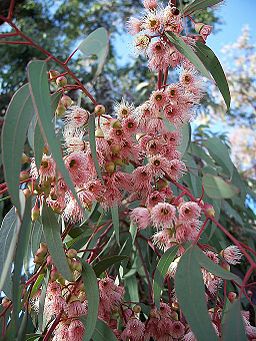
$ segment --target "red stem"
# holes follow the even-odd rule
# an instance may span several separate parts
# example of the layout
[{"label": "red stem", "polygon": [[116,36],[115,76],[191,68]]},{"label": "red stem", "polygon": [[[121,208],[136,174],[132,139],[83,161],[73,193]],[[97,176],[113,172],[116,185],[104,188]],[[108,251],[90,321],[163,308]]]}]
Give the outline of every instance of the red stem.
[{"label": "red stem", "polygon": [[62,309],[51,326],[45,335],[43,339],[43,341],[48,341],[52,335],[53,332],[59,323],[63,312],[63,311]]}]

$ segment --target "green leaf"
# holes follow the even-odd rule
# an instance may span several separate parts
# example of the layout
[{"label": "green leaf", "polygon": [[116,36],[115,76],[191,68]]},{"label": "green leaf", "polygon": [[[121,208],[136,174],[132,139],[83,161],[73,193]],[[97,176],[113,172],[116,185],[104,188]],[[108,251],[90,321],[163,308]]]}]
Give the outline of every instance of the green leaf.
[{"label": "green leaf", "polygon": [[203,174],[203,183],[206,194],[211,198],[216,199],[224,199],[231,198],[237,195],[239,191],[234,185],[225,181],[220,177],[209,174],[205,174],[204,176]]},{"label": "green leaf", "polygon": [[[5,285],[6,277],[8,282],[8,280],[7,275],[10,274],[10,270],[15,254],[21,226],[22,222],[22,217],[24,213],[25,209],[25,197],[22,191],[20,191],[19,196],[20,194],[21,210],[21,216],[16,218],[15,226],[6,256],[6,258],[4,259],[2,271],[0,277],[0,292],[2,291]],[[8,289],[10,290],[10,285],[8,285]]]},{"label": "green leaf", "polygon": [[[16,212],[14,207],[12,207],[10,211],[6,214],[3,220],[0,230],[0,274],[2,274],[4,265],[5,264],[7,263],[7,257],[14,234],[16,230],[17,219],[18,219]],[[11,279],[11,265],[12,259],[10,259],[9,268],[7,272],[8,276],[3,288],[4,293],[11,299],[12,298]]]},{"label": "green leaf", "polygon": [[19,215],[20,213],[19,188],[19,175],[21,168],[21,159],[25,144],[27,131],[34,112],[34,108],[32,103],[28,84],[25,84],[15,93],[10,102],[6,112],[2,133],[2,155],[4,171],[5,180],[7,184],[9,194],[10,194],[13,205],[17,208]]},{"label": "green leaf", "polygon": [[199,264],[205,269],[215,275],[224,279],[229,280],[233,280],[237,282],[237,283],[241,283],[241,279],[239,277],[232,273],[224,269],[217,264],[215,263],[208,257],[204,253],[197,245],[193,246],[193,252]]},{"label": "green leaf", "polygon": [[136,238],[138,228],[136,224],[135,224],[131,221],[129,230],[132,240],[132,244],[133,246]]},{"label": "green leaf", "polygon": [[82,263],[83,268],[81,276],[82,276],[83,281],[87,299],[88,301],[88,313],[85,325],[86,335],[85,333],[84,341],[89,341],[91,338],[94,332],[96,326],[98,314],[99,298],[99,292],[97,280],[95,273],[90,265],[86,262],[81,259],[80,259]]},{"label": "green leaf", "polygon": [[53,262],[57,269],[63,276],[66,280],[72,281],[73,279],[67,260],[63,247],[63,245],[60,234],[60,227],[54,213],[51,208],[50,208],[45,205],[44,204],[42,212],[42,217],[43,231],[48,248],[50,254],[52,258]]},{"label": "green leaf", "polygon": [[94,164],[98,176],[103,182],[103,180],[99,164],[97,156],[96,146],[95,135],[95,116],[92,112],[92,114],[90,114],[88,124],[89,136],[89,140],[90,148]]},{"label": "green leaf", "polygon": [[37,279],[32,288],[30,296],[32,297],[36,294],[44,279],[44,274],[40,274],[37,278]]},{"label": "green leaf", "polygon": [[96,264],[93,268],[94,271],[97,277],[98,277],[107,269],[114,264],[118,263],[125,259],[129,258],[128,256],[114,255],[115,256],[110,256],[103,259]]},{"label": "green leaf", "polygon": [[205,289],[202,274],[201,267],[197,260],[195,252],[195,248],[190,247],[182,256],[178,264],[175,276],[175,287],[176,293],[181,309],[198,341],[217,341],[218,339],[211,322],[205,298]]},{"label": "green leaf", "polygon": [[28,65],[28,74],[30,91],[34,109],[37,115],[42,135],[45,141],[47,141],[50,150],[59,170],[72,193],[77,200],[79,204],[80,204],[72,181],[67,170],[63,161],[60,143],[55,134],[55,129],[52,120],[53,115],[52,114],[51,99],[49,91],[48,79],[47,74],[46,62],[37,60],[32,60]]},{"label": "green leaf", "polygon": [[92,341],[117,341],[117,340],[113,332],[108,326],[108,325],[101,320],[97,320],[97,322],[92,339],[94,340]]},{"label": "green leaf", "polygon": [[125,278],[125,283],[128,290],[129,295],[130,297],[130,301],[134,302],[138,302],[140,301],[138,289],[138,285],[137,280],[135,275],[132,275],[132,276]]},{"label": "green leaf", "polygon": [[98,60],[98,66],[94,79],[100,74],[104,64],[106,58],[108,53],[109,44],[109,40],[108,33],[105,29],[106,28],[98,28],[89,35],[86,39],[82,41],[78,47],[79,50],[86,56],[96,55]]},{"label": "green leaf", "polygon": [[236,300],[232,303],[231,303],[227,300],[224,312],[223,311],[222,328],[222,340],[225,341],[244,341],[248,340],[248,339],[245,333],[244,324],[241,314],[240,307],[240,300]]},{"label": "green leaf", "polygon": [[196,42],[195,49],[197,55],[200,59],[207,69],[211,74],[216,83],[216,84],[220,91],[226,104],[228,110],[230,109],[230,105],[231,99],[229,87],[225,74],[221,65],[218,59],[214,53],[209,47],[204,44],[200,42]]},{"label": "green leaf", "polygon": [[26,199],[25,208],[20,227],[18,234],[18,238],[15,251],[13,262],[14,267],[13,271],[12,280],[13,285],[12,286],[12,294],[13,312],[12,312],[15,325],[16,329],[17,329],[20,311],[22,309],[21,302],[21,292],[20,281],[22,272],[23,262],[24,257],[25,257],[28,246],[30,233],[31,229],[31,198]]},{"label": "green leaf", "polygon": [[213,137],[208,139],[203,143],[204,145],[208,150],[208,151],[211,156],[216,162],[216,163],[222,167],[226,174],[228,174],[231,178],[233,174],[234,168],[234,166],[231,160],[228,148],[227,147],[220,139],[216,137]]},{"label": "green leaf", "polygon": [[113,225],[115,233],[116,238],[118,245],[120,245],[119,230],[120,229],[119,218],[118,205],[116,204],[112,207],[111,208],[111,213]]},{"label": "green leaf", "polygon": [[204,76],[210,79],[212,78],[202,62],[191,47],[184,42],[179,36],[174,33],[169,31],[168,33],[166,32],[165,34],[171,43],[172,44],[176,47],[176,49],[190,61],[202,74]]},{"label": "green leaf", "polygon": [[160,302],[161,292],[163,289],[164,283],[164,279],[170,265],[173,261],[177,253],[179,247],[177,246],[173,246],[166,251],[161,258],[158,263],[155,271],[153,284],[154,296],[154,301],[157,307],[159,308],[160,306]]},{"label": "green leaf", "polygon": [[224,0],[195,0],[189,4],[184,8],[183,15],[186,16],[190,15],[196,11],[199,10],[205,9],[211,6],[213,6],[223,1]]}]

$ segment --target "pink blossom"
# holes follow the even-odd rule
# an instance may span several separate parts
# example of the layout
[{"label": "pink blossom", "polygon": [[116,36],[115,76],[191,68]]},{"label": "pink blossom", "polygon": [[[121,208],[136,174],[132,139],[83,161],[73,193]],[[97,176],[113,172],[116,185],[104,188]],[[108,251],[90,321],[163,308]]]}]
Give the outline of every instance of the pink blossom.
[{"label": "pink blossom", "polygon": [[164,107],[166,103],[167,99],[167,97],[166,93],[162,90],[155,90],[157,91],[153,91],[150,97],[150,102],[153,107],[154,108],[158,109]]},{"label": "pink blossom", "polygon": [[159,31],[161,27],[161,16],[155,11],[148,11],[148,12],[144,18],[143,17],[143,21],[142,25],[143,29],[150,31],[152,33]]},{"label": "pink blossom", "polygon": [[157,0],[143,0],[143,6],[147,9],[152,10],[156,9],[158,4],[157,5]]},{"label": "pink blossom", "polygon": [[72,320],[70,324],[68,330],[68,334],[69,340],[76,341],[82,341],[84,336],[85,328],[82,322],[78,320]]},{"label": "pink blossom", "polygon": [[182,176],[186,169],[186,168],[185,164],[182,161],[175,159],[169,162],[168,172],[167,173],[170,177],[171,179],[176,181]]},{"label": "pink blossom", "polygon": [[149,210],[146,208],[142,207],[138,207],[134,209],[133,209],[131,213],[131,220],[137,225],[139,230],[147,228],[150,224],[151,220]]},{"label": "pink blossom", "polygon": [[185,331],[185,326],[179,321],[174,321],[171,326],[170,333],[173,338],[177,338],[177,339],[182,337],[184,335]]},{"label": "pink blossom", "polygon": [[68,114],[65,119],[67,123],[71,124],[73,126],[78,128],[84,126],[88,121],[90,113],[86,110],[82,109],[81,107],[75,106],[71,106],[68,110],[67,112]]},{"label": "pink blossom", "polygon": [[76,186],[82,185],[87,182],[91,174],[87,171],[87,167],[86,156],[84,152],[80,151],[81,152],[74,152],[68,155],[66,159],[65,160],[65,164],[70,174],[71,178]]},{"label": "pink blossom", "polygon": [[[38,173],[40,177],[40,182],[43,182],[55,177],[56,173],[56,164],[52,157],[45,154],[43,154],[40,166]],[[36,173],[34,169],[33,171],[33,166],[31,167],[32,171],[32,176],[35,178]],[[35,164],[34,166],[36,167]]]},{"label": "pink blossom", "polygon": [[151,211],[151,218],[153,223],[156,228],[166,228],[172,226],[176,218],[176,210],[174,206],[170,204],[166,203],[158,203]]},{"label": "pink blossom", "polygon": [[124,119],[122,123],[123,128],[125,133],[128,134],[134,134],[137,130],[138,125],[134,118],[133,117],[129,117],[125,119]]},{"label": "pink blossom", "polygon": [[140,19],[133,17],[132,17],[128,20],[127,25],[128,31],[131,35],[135,35],[141,31],[141,24],[142,24]]},{"label": "pink blossom", "polygon": [[231,245],[223,250],[222,253],[223,258],[230,264],[235,265],[240,263],[243,256],[243,255],[237,246],[233,245]]},{"label": "pink blossom", "polygon": [[197,220],[200,216],[201,212],[201,208],[200,207],[197,203],[193,202],[186,202],[180,205],[178,209],[179,213],[179,219],[184,222],[189,222],[195,220]]},{"label": "pink blossom", "polygon": [[203,38],[206,42],[207,37],[211,34],[213,27],[209,25],[203,25],[199,32],[199,33]]},{"label": "pink blossom", "polygon": [[121,339],[125,341],[128,339],[132,341],[142,341],[145,331],[145,325],[139,320],[135,318],[133,318],[128,321],[124,330],[121,335]]},{"label": "pink blossom", "polygon": [[66,308],[67,315],[69,318],[78,317],[82,315],[85,315],[87,312],[85,305],[80,302],[79,300],[75,300],[75,301],[68,303],[67,307]]},{"label": "pink blossom", "polygon": [[148,192],[149,190],[152,177],[152,175],[148,167],[144,166],[140,166],[135,169],[132,174],[133,180],[133,190],[136,192]]},{"label": "pink blossom", "polygon": [[166,45],[166,44],[159,40],[150,44],[147,52],[149,57],[149,64],[148,64],[150,69],[153,70],[157,71],[166,69],[169,65],[169,60],[168,49]]}]

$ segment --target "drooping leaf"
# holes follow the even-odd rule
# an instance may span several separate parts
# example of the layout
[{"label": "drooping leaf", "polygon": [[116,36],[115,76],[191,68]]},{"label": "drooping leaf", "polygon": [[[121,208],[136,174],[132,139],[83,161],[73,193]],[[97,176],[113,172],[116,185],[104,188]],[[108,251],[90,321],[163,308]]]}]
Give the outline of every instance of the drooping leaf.
[{"label": "drooping leaf", "polygon": [[210,73],[209,73],[202,62],[190,46],[185,43],[179,36],[174,33],[169,31],[165,33],[165,34],[169,40],[181,54],[185,56],[202,74],[204,76],[210,79],[211,79]]},{"label": "drooping leaf", "polygon": [[216,84],[220,91],[226,104],[228,110],[230,109],[230,105],[231,99],[229,87],[225,74],[221,65],[218,59],[214,53],[209,47],[204,44],[200,42],[197,42],[195,46],[195,50],[197,55],[200,59],[207,69],[211,74],[216,83]]},{"label": "drooping leaf", "polygon": [[101,320],[97,320],[97,322],[92,339],[94,340],[92,341],[117,341],[116,337],[113,332],[108,326],[108,325]]},{"label": "drooping leaf", "polygon": [[85,334],[84,341],[89,341],[91,338],[94,332],[96,326],[98,314],[99,298],[99,292],[97,280],[95,273],[90,265],[86,262],[82,260],[81,260],[83,268],[82,273],[82,277],[88,303],[88,314],[86,319],[85,328]]},{"label": "drooping leaf", "polygon": [[14,321],[16,329],[17,329],[20,312],[22,308],[21,301],[21,293],[20,280],[22,272],[23,262],[28,246],[31,227],[31,197],[26,200],[25,208],[21,223],[20,228],[18,232],[18,237],[13,262],[14,266],[12,278],[12,300],[13,306],[12,317]]},{"label": "drooping leaf", "polygon": [[[6,214],[3,220],[0,230],[0,274],[4,273],[3,272],[3,268],[7,261],[7,257],[10,246],[16,229],[17,219],[18,218],[14,207],[12,207],[10,211]],[[7,277],[8,281],[6,280],[2,290],[3,290],[6,295],[10,298],[12,298],[11,273],[11,260],[12,262],[11,258],[10,261],[9,268],[7,272],[8,276]]]},{"label": "drooping leaf", "polygon": [[234,170],[234,166],[231,160],[228,148],[227,147],[220,139],[216,137],[213,137],[208,139],[203,143],[204,145],[208,150],[208,151],[211,156],[216,162],[216,163],[222,167],[226,174],[230,176],[231,179]]},{"label": "drooping leaf", "polygon": [[205,298],[205,291],[203,279],[200,264],[198,263],[194,248],[190,247],[182,256],[178,264],[175,276],[175,287],[176,293],[181,309],[187,320],[190,326],[190,327],[198,341],[217,341],[218,339],[211,322],[208,312],[207,304]]},{"label": "drooping leaf", "polygon": [[245,333],[244,325],[243,320],[241,315],[240,304],[240,300],[235,300],[235,302],[231,303],[227,300],[225,308],[223,313],[222,324],[222,340],[225,341],[244,341],[248,340],[248,339]]},{"label": "drooping leaf", "polygon": [[135,275],[134,275],[127,277],[125,280],[125,284],[128,290],[129,295],[130,297],[130,301],[134,302],[138,302],[140,301],[139,296],[138,285],[137,280]]},{"label": "drooping leaf", "polygon": [[72,281],[72,276],[66,257],[63,247],[63,245],[60,234],[60,227],[54,213],[51,208],[47,207],[45,204],[42,210],[42,219],[43,231],[50,255],[51,255],[53,262],[59,272],[62,274],[65,279]]},{"label": "drooping leaf", "polygon": [[239,190],[233,185],[232,184],[225,181],[220,177],[209,174],[205,174],[203,177],[203,183],[206,194],[211,198],[216,199],[224,199],[231,198],[238,194]]},{"label": "drooping leaf", "polygon": [[110,256],[103,259],[94,266],[93,269],[97,277],[98,277],[106,270],[111,266],[114,264],[119,263],[123,260],[129,258],[128,256],[114,255],[116,256]]},{"label": "drooping leaf", "polygon": [[96,55],[98,60],[98,67],[96,73],[94,77],[95,78],[100,74],[104,64],[106,58],[108,53],[109,42],[108,33],[105,29],[106,28],[98,28],[89,35],[86,39],[82,41],[78,47],[79,50],[86,56]]},{"label": "drooping leaf", "polygon": [[132,238],[132,244],[134,245],[135,240],[136,238],[138,227],[138,226],[131,221],[129,231]]},{"label": "drooping leaf", "polygon": [[120,230],[119,218],[118,205],[116,204],[112,207],[111,208],[111,213],[113,225],[115,233],[116,238],[118,245],[120,245],[119,228]]},{"label": "drooping leaf", "polygon": [[88,124],[89,136],[89,140],[90,148],[94,164],[98,176],[102,181],[102,176],[98,160],[97,155],[96,147],[95,134],[95,116],[92,112],[92,114],[90,114]]},{"label": "drooping leaf", "polygon": [[19,187],[19,175],[21,168],[21,159],[26,139],[27,131],[34,112],[34,108],[32,103],[28,84],[24,84],[14,95],[6,111],[2,134],[2,156],[5,180],[7,184],[9,194],[10,194],[12,202],[20,214]]},{"label": "drooping leaf", "polygon": [[77,200],[80,205],[73,183],[65,166],[62,156],[60,142],[55,135],[55,131],[53,123],[52,124],[53,113],[51,105],[51,99],[49,89],[46,64],[44,61],[36,60],[32,60],[28,65],[28,72],[29,84],[30,92],[35,112],[36,112],[42,135],[45,141],[47,141],[50,150],[59,170],[72,193]]},{"label": "drooping leaf", "polygon": [[[20,191],[19,196],[19,200],[21,204],[21,213],[20,217],[17,216],[15,223],[14,230],[11,228],[12,235],[6,255],[6,258],[4,259],[2,271],[0,275],[0,293],[3,289],[6,285],[5,281],[6,283],[7,276],[10,278],[8,275],[10,275],[11,267],[15,254],[19,237],[20,230],[22,222],[22,218],[25,210],[25,197],[22,191]],[[8,282],[8,286],[7,291],[11,291],[10,296],[12,296],[11,282],[9,280]]]},{"label": "drooping leaf", "polygon": [[183,15],[186,16],[190,15],[196,11],[199,10],[205,9],[211,6],[217,5],[219,3],[223,1],[224,0],[195,0],[189,4],[184,8]]},{"label": "drooping leaf", "polygon": [[227,280],[233,280],[237,282],[237,283],[241,283],[241,279],[236,275],[224,269],[217,264],[215,263],[206,256],[197,245],[193,246],[193,253],[195,256],[199,264],[208,271],[217,276]]},{"label": "drooping leaf", "polygon": [[161,291],[163,290],[164,280],[166,274],[170,265],[173,261],[176,255],[178,250],[178,246],[173,246],[166,251],[161,258],[158,263],[155,271],[153,284],[154,296],[154,300],[155,304],[159,309],[160,303]]}]

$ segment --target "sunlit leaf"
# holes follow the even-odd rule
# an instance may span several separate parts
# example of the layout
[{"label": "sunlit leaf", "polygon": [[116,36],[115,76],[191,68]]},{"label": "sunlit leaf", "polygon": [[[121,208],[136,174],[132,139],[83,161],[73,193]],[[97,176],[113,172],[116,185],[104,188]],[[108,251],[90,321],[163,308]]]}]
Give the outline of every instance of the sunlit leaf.
[{"label": "sunlit leaf", "polygon": [[57,269],[63,276],[66,279],[72,281],[72,276],[66,257],[63,247],[63,245],[60,234],[60,227],[54,213],[51,208],[47,207],[45,204],[42,210],[42,219],[43,231],[50,255],[52,258],[53,262]]},{"label": "sunlit leaf", "polygon": [[231,100],[229,87],[225,74],[221,65],[218,59],[214,53],[209,47],[204,44],[200,42],[197,42],[195,46],[195,50],[197,55],[205,66],[208,69],[216,83],[221,93],[226,104],[228,111],[230,108],[230,104]]},{"label": "sunlit leaf", "polygon": [[108,34],[105,28],[98,28],[89,35],[86,39],[82,41],[78,47],[79,50],[86,56],[96,55],[98,60],[98,67],[96,73],[94,77],[95,78],[100,74],[104,64],[106,58],[108,53],[109,41]]},{"label": "sunlit leaf", "polygon": [[119,263],[123,260],[128,258],[128,256],[114,255],[115,256],[110,256],[103,259],[94,266],[93,269],[97,277],[98,277],[106,270],[111,266],[117,263]]},{"label": "sunlit leaf", "polygon": [[119,228],[120,230],[119,218],[118,205],[116,204],[112,207],[111,208],[111,213],[113,225],[115,233],[116,238],[118,245],[120,245],[120,241],[119,232],[120,234]]},{"label": "sunlit leaf", "polygon": [[185,7],[183,11],[184,16],[186,16],[190,15],[196,11],[199,10],[205,9],[211,6],[217,5],[218,4],[224,0],[195,0],[186,6]]},{"label": "sunlit leaf", "polygon": [[93,341],[117,341],[117,339],[115,335],[112,330],[113,329],[110,329],[106,323],[101,320],[97,320],[97,322],[93,336]]},{"label": "sunlit leaf", "polygon": [[50,150],[56,163],[58,168],[64,179],[66,183],[69,187],[79,204],[79,202],[73,183],[65,166],[62,156],[60,141],[56,137],[53,122],[52,124],[53,113],[51,105],[51,99],[49,89],[47,71],[46,64],[44,61],[34,60],[28,64],[28,73],[30,92],[35,112],[36,112],[40,126],[41,132],[45,141],[47,141]]},{"label": "sunlit leaf", "polygon": [[170,265],[173,261],[177,253],[179,247],[177,246],[173,246],[166,251],[161,258],[158,263],[155,271],[153,284],[154,296],[154,301],[157,307],[159,308],[160,304],[161,291],[163,290],[164,283],[164,279]]},{"label": "sunlit leaf", "polygon": [[181,54],[185,56],[202,74],[204,76],[210,79],[211,79],[210,73],[209,73],[202,62],[190,46],[185,43],[179,36],[174,33],[170,31],[165,33],[165,34],[169,40]]},{"label": "sunlit leaf", "polygon": [[243,320],[241,315],[240,300],[235,300],[235,302],[231,303],[227,300],[225,308],[223,313],[222,326],[222,340],[225,341],[244,341],[248,340],[248,339],[245,333],[244,324]]},{"label": "sunlit leaf", "polygon": [[2,134],[2,155],[5,179],[12,202],[20,214],[19,187],[19,175],[21,168],[21,159],[25,144],[27,131],[34,112],[34,108],[32,103],[28,84],[24,84],[14,95],[6,111]]},{"label": "sunlit leaf", "polygon": [[202,274],[201,267],[197,260],[194,247],[190,247],[182,256],[178,264],[175,276],[175,287],[176,293],[181,309],[198,341],[217,341],[218,339],[209,316],[205,295],[205,289]]},{"label": "sunlit leaf", "polygon": [[211,198],[216,199],[222,199],[231,198],[238,194],[239,190],[233,185],[232,184],[225,181],[220,177],[209,174],[205,174],[203,177],[203,183],[206,194]]},{"label": "sunlit leaf", "polygon": [[89,341],[91,338],[94,332],[96,326],[98,314],[99,298],[99,291],[97,282],[97,278],[94,271],[90,265],[86,262],[82,260],[81,259],[83,268],[82,273],[82,277],[88,303],[88,314],[86,319],[85,328],[86,333],[85,334],[84,341]]}]

